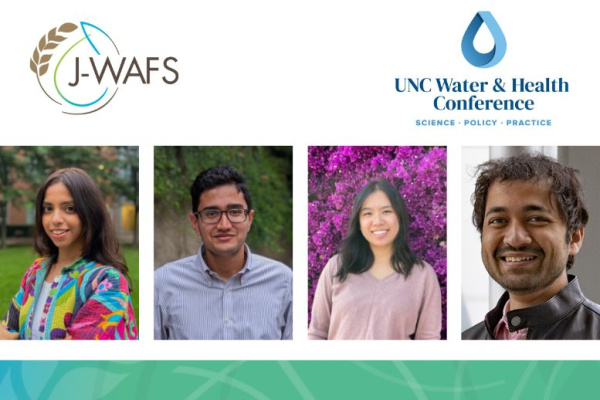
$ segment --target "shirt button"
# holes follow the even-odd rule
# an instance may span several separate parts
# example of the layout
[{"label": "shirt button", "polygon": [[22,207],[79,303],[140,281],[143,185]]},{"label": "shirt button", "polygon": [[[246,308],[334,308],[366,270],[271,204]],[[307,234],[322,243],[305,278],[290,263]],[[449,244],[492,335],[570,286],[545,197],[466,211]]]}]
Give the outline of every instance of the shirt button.
[{"label": "shirt button", "polygon": [[228,318],[225,319],[225,323],[226,325],[230,325],[232,323],[232,319],[228,317]]},{"label": "shirt button", "polygon": [[521,318],[518,316],[512,317],[510,322],[512,326],[519,326],[521,323]]}]

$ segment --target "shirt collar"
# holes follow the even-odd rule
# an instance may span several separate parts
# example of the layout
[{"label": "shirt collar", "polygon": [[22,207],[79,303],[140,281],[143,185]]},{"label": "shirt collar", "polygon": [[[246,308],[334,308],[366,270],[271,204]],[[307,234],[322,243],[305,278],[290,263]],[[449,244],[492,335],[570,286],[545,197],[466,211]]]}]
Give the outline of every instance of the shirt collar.
[{"label": "shirt collar", "polygon": [[[526,328],[549,324],[559,319],[573,310],[581,304],[585,299],[579,285],[577,277],[573,275],[568,275],[568,284],[554,296],[546,302],[533,307],[515,310],[506,312],[506,320],[508,328],[512,332]],[[502,318],[505,305],[509,299],[509,294],[505,292],[495,308],[486,315],[486,325],[488,332],[493,333],[498,323]]]},{"label": "shirt collar", "polygon": [[510,299],[505,304],[503,308],[503,314],[501,319],[498,323],[495,329],[494,334],[495,339],[509,339],[513,340],[520,339],[526,339],[528,328],[523,328],[518,330],[510,331],[510,325],[508,322],[507,315],[510,309]]},{"label": "shirt collar", "polygon": [[[211,270],[204,259],[203,255],[205,251],[205,247],[206,246],[202,245],[199,250],[197,254],[197,262],[201,271],[204,272],[203,276],[208,277],[214,278],[218,278],[218,274]],[[241,275],[241,283],[244,284],[244,277],[243,279],[245,273],[252,270],[252,254],[248,245],[244,243],[246,257],[244,265],[240,271],[236,275]]]},{"label": "shirt collar", "polygon": [[[75,269],[81,265],[82,263],[86,263],[85,259],[81,257],[67,266],[61,269],[61,274],[63,275]],[[42,261],[41,269],[45,271],[54,263],[55,257],[56,256],[53,256],[45,258]]]}]

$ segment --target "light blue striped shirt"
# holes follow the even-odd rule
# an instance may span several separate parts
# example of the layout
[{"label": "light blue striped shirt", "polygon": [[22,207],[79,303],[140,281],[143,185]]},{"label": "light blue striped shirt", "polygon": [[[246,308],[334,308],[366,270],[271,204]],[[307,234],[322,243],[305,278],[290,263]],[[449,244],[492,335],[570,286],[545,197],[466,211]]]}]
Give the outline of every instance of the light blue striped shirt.
[{"label": "light blue striped shirt", "polygon": [[209,268],[203,258],[201,248],[197,255],[169,263],[155,271],[154,296],[155,303],[154,322],[154,339],[246,340],[250,339],[267,340],[292,339],[292,272],[290,268],[279,262],[252,253],[246,245],[247,257],[244,267],[234,276],[227,281],[223,280]]}]

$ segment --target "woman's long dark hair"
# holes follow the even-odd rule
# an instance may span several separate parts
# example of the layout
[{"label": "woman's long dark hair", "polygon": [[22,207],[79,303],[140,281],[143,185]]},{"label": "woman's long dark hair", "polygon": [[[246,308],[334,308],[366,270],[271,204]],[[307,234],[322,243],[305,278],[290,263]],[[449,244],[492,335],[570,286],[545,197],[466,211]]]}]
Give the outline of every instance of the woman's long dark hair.
[{"label": "woman's long dark hair", "polygon": [[340,247],[340,266],[336,274],[340,282],[344,281],[349,273],[360,274],[370,269],[374,262],[374,256],[370,246],[360,230],[360,212],[363,204],[368,196],[378,190],[383,191],[389,199],[398,219],[399,225],[399,231],[393,242],[393,253],[391,263],[393,268],[396,272],[408,277],[414,265],[424,266],[423,262],[412,252],[407,243],[408,223],[409,217],[407,208],[397,189],[386,179],[379,179],[368,183],[359,193],[355,199],[350,220],[348,232]]},{"label": "woman's long dark hair", "polygon": [[35,204],[35,228],[34,249],[43,257],[51,257],[56,261],[59,249],[46,234],[42,223],[43,205],[47,189],[54,184],[61,182],[67,187],[74,201],[75,210],[81,221],[84,244],[82,255],[85,259],[116,268],[130,281],[127,265],[119,250],[119,244],[114,227],[107,211],[102,193],[99,188],[86,172],[77,168],[67,168],[56,171],[49,176],[38,192]]}]

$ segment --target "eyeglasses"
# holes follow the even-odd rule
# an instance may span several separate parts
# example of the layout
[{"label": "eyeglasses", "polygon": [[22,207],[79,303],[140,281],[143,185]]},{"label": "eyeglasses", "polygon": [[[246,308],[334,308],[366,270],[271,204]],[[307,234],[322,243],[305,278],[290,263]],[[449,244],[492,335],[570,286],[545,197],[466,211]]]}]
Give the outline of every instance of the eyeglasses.
[{"label": "eyeglasses", "polygon": [[221,219],[223,214],[226,214],[228,219],[232,223],[240,223],[246,221],[248,216],[249,210],[245,209],[239,209],[230,209],[223,211],[216,209],[206,209],[192,213],[198,217],[199,216],[202,222],[206,224],[217,224]]}]

